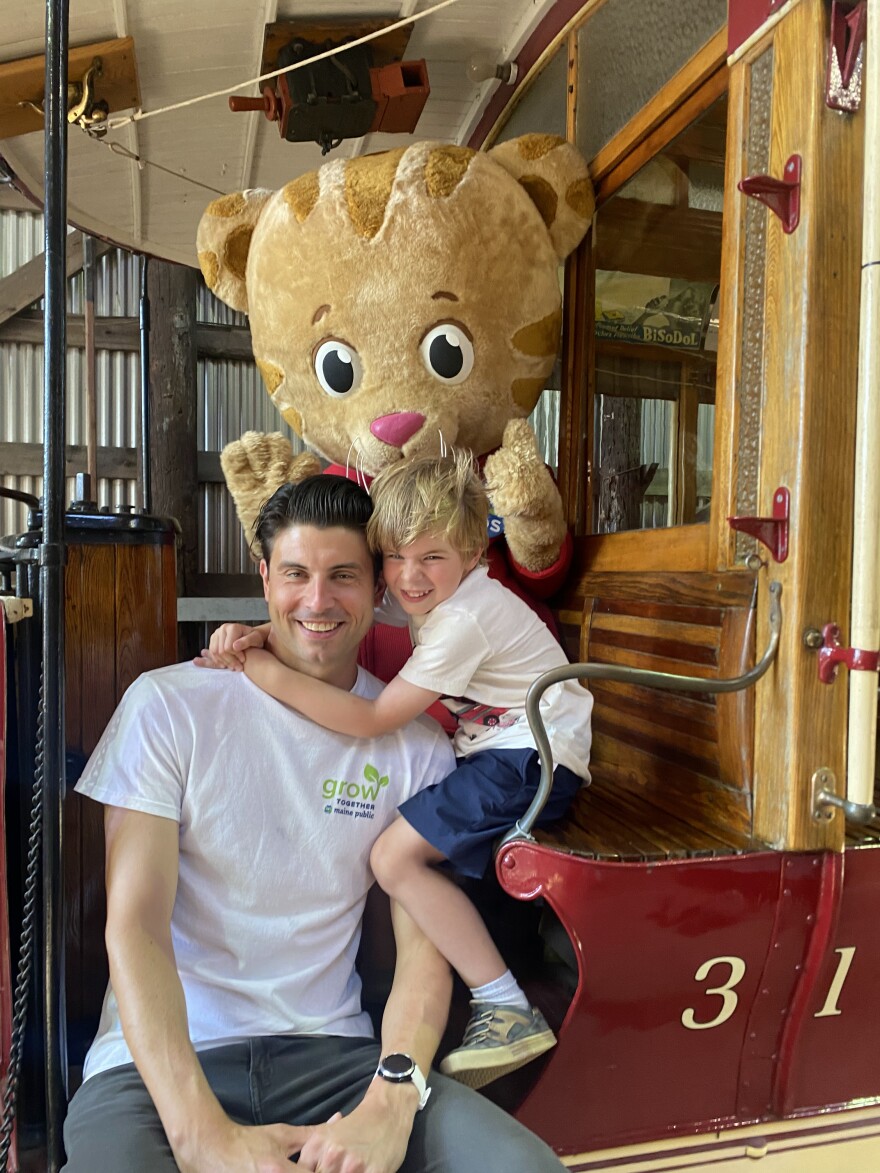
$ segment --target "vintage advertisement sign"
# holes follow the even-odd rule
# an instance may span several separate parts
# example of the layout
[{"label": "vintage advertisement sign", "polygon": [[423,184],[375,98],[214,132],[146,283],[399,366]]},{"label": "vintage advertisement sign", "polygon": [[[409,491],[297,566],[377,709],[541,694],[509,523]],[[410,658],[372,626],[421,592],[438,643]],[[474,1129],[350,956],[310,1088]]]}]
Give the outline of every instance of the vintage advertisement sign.
[{"label": "vintage advertisement sign", "polygon": [[717,286],[710,282],[694,282],[683,279],[597,270],[595,332],[597,338],[706,350],[711,317],[710,311]]}]

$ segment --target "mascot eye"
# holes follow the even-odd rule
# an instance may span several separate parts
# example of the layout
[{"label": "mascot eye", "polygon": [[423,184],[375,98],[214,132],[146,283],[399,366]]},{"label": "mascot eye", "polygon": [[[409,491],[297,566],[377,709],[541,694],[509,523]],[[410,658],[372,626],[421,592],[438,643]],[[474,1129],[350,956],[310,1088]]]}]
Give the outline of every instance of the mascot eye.
[{"label": "mascot eye", "polygon": [[320,344],[314,356],[314,367],[317,378],[322,388],[332,397],[343,397],[358,389],[362,379],[362,368],[358,354],[353,348],[337,340],[330,339]]},{"label": "mascot eye", "polygon": [[456,384],[465,380],[471,372],[474,362],[474,351],[471,339],[462,327],[453,323],[442,323],[432,328],[424,337],[420,345],[420,353],[426,369],[441,381],[448,384]]}]

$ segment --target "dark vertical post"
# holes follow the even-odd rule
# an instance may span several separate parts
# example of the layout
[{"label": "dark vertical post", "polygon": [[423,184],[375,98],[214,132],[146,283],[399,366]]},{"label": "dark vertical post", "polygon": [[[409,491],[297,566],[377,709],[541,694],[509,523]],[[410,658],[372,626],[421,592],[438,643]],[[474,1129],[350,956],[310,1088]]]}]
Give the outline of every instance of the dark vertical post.
[{"label": "dark vertical post", "polygon": [[44,804],[43,809],[43,975],[45,995],[47,1138],[47,1169],[52,1173],[60,1169],[63,1153],[61,1129],[66,1108],[66,1037],[63,983],[64,953],[61,875],[61,815],[65,788],[64,669],[64,582],[66,288],[67,118],[68,0],[46,0],[45,149],[45,353],[43,411],[44,444],[43,489],[43,529],[39,560],[42,615]]},{"label": "dark vertical post", "polygon": [[152,511],[152,497],[150,457],[150,306],[147,288],[147,278],[149,259],[143,255],[141,262],[141,275],[139,309],[140,367],[140,428],[138,452],[138,471],[141,490],[141,511],[149,515]]},{"label": "dark vertical post", "polygon": [[98,466],[97,461],[98,445],[96,368],[95,321],[95,285],[96,279],[94,238],[87,234],[83,234],[84,312],[84,335],[87,470],[87,478],[83,499],[98,501]]},{"label": "dark vertical post", "polygon": [[196,311],[197,275],[193,269],[152,259],[149,264],[146,283],[149,302],[149,461],[153,514],[177,518],[182,532],[178,563],[178,595],[194,594],[198,562],[197,393]]}]

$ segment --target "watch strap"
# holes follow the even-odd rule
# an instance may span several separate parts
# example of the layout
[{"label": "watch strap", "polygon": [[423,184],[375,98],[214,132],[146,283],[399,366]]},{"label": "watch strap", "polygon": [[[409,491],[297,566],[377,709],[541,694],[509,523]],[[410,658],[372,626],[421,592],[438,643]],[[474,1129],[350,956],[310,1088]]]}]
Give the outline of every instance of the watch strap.
[{"label": "watch strap", "polygon": [[399,1083],[410,1082],[414,1085],[419,1094],[418,1110],[421,1111],[425,1106],[430,1096],[431,1091],[423,1074],[415,1062],[411,1060],[412,1068],[410,1072],[404,1075],[393,1074],[384,1067],[384,1059],[380,1059],[376,1072],[377,1076],[389,1082]]}]

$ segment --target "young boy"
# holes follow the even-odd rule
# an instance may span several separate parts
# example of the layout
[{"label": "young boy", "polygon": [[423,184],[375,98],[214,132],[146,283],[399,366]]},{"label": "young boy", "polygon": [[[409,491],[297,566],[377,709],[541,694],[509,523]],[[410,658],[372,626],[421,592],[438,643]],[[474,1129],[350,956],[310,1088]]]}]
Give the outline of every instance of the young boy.
[{"label": "young boy", "polygon": [[[436,865],[447,860],[458,873],[479,878],[491,860],[493,842],[525,813],[538,787],[541,766],[524,710],[527,689],[540,674],[567,661],[548,629],[522,600],[490,578],[481,561],[486,543],[488,500],[467,452],[448,459],[426,458],[393,466],[372,484],[374,510],[366,533],[372,549],[381,552],[387,590],[380,619],[409,627],[414,646],[411,658],[375,700],[367,700],[290,670],[260,647],[263,631],[229,624],[215,632],[210,651],[214,662],[240,668],[261,688],[328,729],[357,736],[371,736],[400,728],[439,699],[456,715],[458,726],[453,742],[459,765],[452,775],[402,804],[399,818],[376,840],[370,862],[379,885],[405,909],[471,988],[472,1013],[462,1045],[445,1057],[440,1071],[477,1088],[535,1058],[556,1043],[541,1012],[530,1006],[469,899]],[[555,760],[554,785],[541,822],[561,818],[588,774],[592,696],[573,680],[547,689],[540,704]],[[332,631],[343,616],[323,615],[318,608],[313,616],[290,616],[316,634]]]}]

